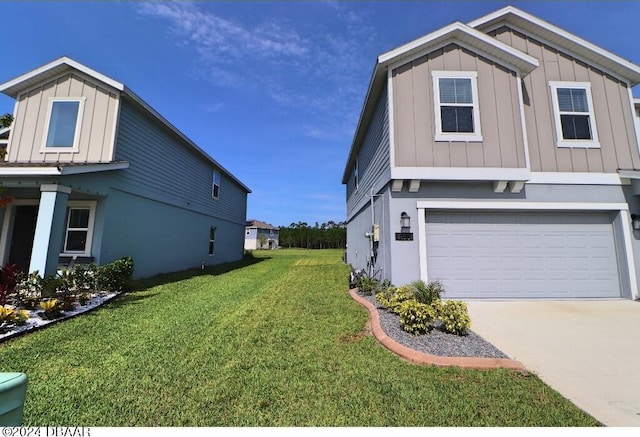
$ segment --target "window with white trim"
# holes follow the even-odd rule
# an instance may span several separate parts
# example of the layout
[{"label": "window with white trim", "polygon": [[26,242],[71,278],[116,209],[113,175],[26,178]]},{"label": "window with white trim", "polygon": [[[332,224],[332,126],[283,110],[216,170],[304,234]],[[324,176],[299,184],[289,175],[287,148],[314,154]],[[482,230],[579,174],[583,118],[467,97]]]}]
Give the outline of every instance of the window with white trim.
[{"label": "window with white trim", "polygon": [[84,99],[72,98],[52,98],[50,100],[47,123],[45,130],[44,145],[43,149],[47,151],[65,149],[77,150],[82,116]]},{"label": "window with white trim", "polygon": [[214,227],[210,227],[209,242],[209,247],[208,254],[210,255],[214,255],[215,245],[215,232],[216,228]]},{"label": "window with white trim", "polygon": [[359,171],[358,158],[356,157],[354,168],[354,182],[355,190],[357,191],[359,188]]},{"label": "window with white trim", "polygon": [[435,141],[459,141],[482,142],[481,134],[477,85],[477,72],[473,71],[466,72],[458,71],[432,71],[433,87],[434,87],[435,121],[436,130]]},{"label": "window with white trim", "polygon": [[221,178],[220,173],[218,170],[214,170],[213,173],[213,179],[212,196],[214,199],[218,199],[220,194],[220,188]]},{"label": "window with white trim", "polygon": [[74,254],[91,254],[91,244],[95,214],[95,203],[77,202],[70,201],[66,214],[64,243],[63,248],[63,253]]},{"label": "window with white trim", "polygon": [[592,101],[590,83],[584,82],[550,82],[552,102],[557,140],[557,147],[599,148],[600,146],[598,138]]}]

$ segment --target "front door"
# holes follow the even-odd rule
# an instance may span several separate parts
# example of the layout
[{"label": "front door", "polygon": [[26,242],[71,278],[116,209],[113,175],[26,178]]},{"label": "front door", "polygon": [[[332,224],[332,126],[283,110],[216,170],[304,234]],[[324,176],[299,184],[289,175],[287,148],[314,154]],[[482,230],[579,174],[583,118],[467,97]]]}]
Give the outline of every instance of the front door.
[{"label": "front door", "polygon": [[10,249],[9,262],[17,265],[19,269],[26,273],[28,273],[35,232],[38,209],[38,205],[20,205],[15,207],[15,213],[13,230]]}]

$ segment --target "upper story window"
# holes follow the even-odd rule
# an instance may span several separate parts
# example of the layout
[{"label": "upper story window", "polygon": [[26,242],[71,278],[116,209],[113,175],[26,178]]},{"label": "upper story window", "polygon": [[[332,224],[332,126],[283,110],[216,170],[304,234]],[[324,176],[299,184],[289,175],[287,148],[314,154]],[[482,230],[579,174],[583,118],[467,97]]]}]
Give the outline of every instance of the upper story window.
[{"label": "upper story window", "polygon": [[589,83],[573,82],[550,82],[553,109],[555,122],[558,147],[600,148],[598,139],[593,108],[590,85]]},{"label": "upper story window", "polygon": [[214,170],[213,175],[213,179],[212,196],[214,199],[218,199],[220,194],[220,188],[221,178],[220,173],[218,170]]},{"label": "upper story window", "polygon": [[71,149],[77,152],[83,105],[83,99],[74,98],[72,99],[54,98],[50,100],[49,111],[44,142],[44,149]]},{"label": "upper story window", "polygon": [[355,190],[358,190],[359,186],[359,171],[358,158],[356,157],[354,169],[354,180]]},{"label": "upper story window", "polygon": [[479,112],[477,84],[477,72],[432,71],[432,75],[434,90],[435,118],[436,132],[435,141],[465,141],[478,142],[482,141]]}]

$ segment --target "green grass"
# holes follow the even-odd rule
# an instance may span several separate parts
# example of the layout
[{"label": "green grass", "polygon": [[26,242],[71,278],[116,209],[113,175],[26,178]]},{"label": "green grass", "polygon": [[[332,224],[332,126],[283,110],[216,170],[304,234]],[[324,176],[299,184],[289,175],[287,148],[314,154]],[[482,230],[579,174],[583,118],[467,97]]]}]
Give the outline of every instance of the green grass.
[{"label": "green grass", "polygon": [[368,313],[347,295],[348,267],[340,262],[342,251],[281,250],[255,253],[255,260],[155,278],[138,283],[139,290],[123,295],[96,311],[0,345],[0,371],[24,371],[29,378],[24,425],[147,426],[590,426],[599,424],[532,375],[503,370],[482,371],[410,365],[392,354],[363,332]]}]

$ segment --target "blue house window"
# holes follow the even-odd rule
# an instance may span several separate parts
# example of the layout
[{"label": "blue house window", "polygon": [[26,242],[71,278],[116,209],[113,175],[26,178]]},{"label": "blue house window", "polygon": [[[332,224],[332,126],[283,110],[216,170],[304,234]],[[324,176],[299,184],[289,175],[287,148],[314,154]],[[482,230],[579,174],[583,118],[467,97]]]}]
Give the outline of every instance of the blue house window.
[{"label": "blue house window", "polygon": [[208,253],[209,255],[213,255],[214,254],[215,246],[215,232],[216,228],[214,227],[210,227],[209,244],[209,249]]},{"label": "blue house window", "polygon": [[77,149],[78,143],[82,109],[82,101],[77,99],[69,100],[61,100],[57,99],[51,101],[45,140],[45,149],[56,148]]},{"label": "blue house window", "polygon": [[63,253],[80,254],[89,254],[91,251],[91,242],[92,238],[95,214],[95,202],[70,201],[66,216],[66,227],[64,237]]},{"label": "blue house window", "polygon": [[214,199],[218,199],[220,194],[220,186],[221,180],[220,173],[218,170],[214,170],[213,175],[213,179],[212,196]]}]

